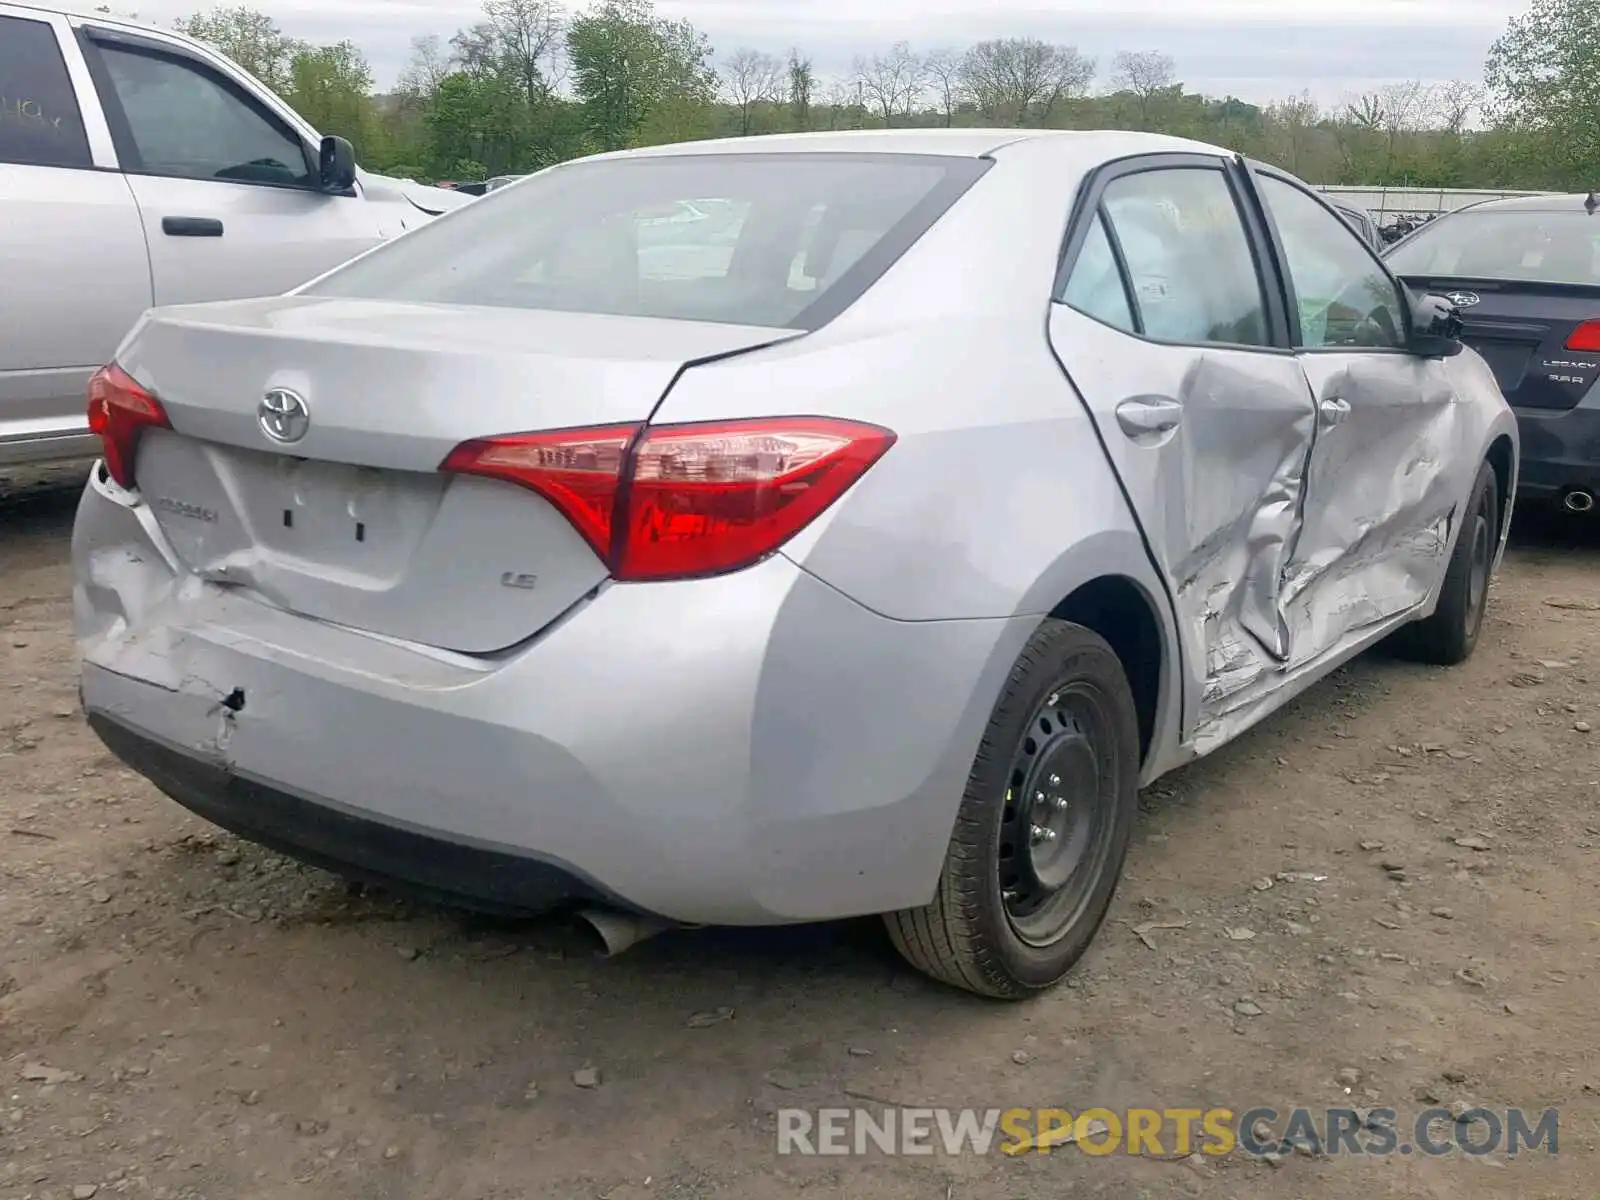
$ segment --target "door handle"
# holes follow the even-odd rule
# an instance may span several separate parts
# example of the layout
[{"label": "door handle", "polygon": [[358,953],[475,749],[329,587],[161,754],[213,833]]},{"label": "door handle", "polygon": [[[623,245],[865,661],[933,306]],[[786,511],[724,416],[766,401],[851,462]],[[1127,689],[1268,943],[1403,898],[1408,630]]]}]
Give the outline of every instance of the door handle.
[{"label": "door handle", "polygon": [[1133,438],[1137,438],[1166,433],[1176,428],[1181,422],[1183,410],[1182,405],[1175,401],[1160,399],[1135,399],[1125,401],[1116,408],[1115,416],[1124,433]]},{"label": "door handle", "polygon": [[162,218],[162,230],[165,235],[179,237],[221,237],[224,233],[223,222],[217,219],[187,216],[167,216]]},{"label": "door handle", "polygon": [[1319,413],[1324,423],[1330,426],[1341,424],[1351,414],[1351,408],[1348,401],[1338,398],[1328,398],[1319,400],[1318,407]]}]

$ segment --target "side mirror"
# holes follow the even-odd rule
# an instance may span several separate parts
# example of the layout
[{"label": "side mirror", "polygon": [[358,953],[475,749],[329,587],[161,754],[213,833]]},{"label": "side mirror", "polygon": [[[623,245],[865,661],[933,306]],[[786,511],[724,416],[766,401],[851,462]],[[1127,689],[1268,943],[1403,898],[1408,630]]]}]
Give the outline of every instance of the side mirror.
[{"label": "side mirror", "polygon": [[319,186],[321,191],[330,194],[347,194],[352,191],[356,176],[356,165],[353,147],[348,140],[335,136],[327,136],[322,139],[319,154]]},{"label": "side mirror", "polygon": [[1407,297],[1411,326],[1407,348],[1423,357],[1450,357],[1458,354],[1464,349],[1460,337],[1464,326],[1457,309],[1441,296],[1408,293]]}]

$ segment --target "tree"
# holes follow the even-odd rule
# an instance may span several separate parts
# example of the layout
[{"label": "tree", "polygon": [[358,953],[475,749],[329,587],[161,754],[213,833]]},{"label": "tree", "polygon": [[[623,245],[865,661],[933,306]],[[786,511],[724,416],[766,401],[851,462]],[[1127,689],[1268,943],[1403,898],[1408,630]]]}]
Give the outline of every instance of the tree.
[{"label": "tree", "polygon": [[912,50],[907,42],[902,41],[894,44],[886,54],[872,56],[868,59],[858,58],[855,63],[855,75],[867,102],[875,106],[881,114],[885,127],[892,125],[895,116],[903,114],[909,118],[925,88],[926,76],[924,63]]},{"label": "tree", "polygon": [[516,82],[508,77],[456,71],[445,77],[424,117],[429,142],[427,158],[434,178],[474,179],[521,170],[525,164],[527,107]]},{"label": "tree", "polygon": [[[599,145],[610,150],[626,147],[642,137],[654,142],[672,130],[698,129],[709,124],[709,106],[714,102],[718,79],[709,61],[711,49],[705,37],[688,21],[658,18],[649,0],[605,0],[597,7],[571,21],[566,38],[575,89],[585,109],[591,133]],[[645,124],[653,119],[653,128],[646,133]]]},{"label": "tree", "polygon": [[461,71],[476,79],[483,79],[496,74],[500,65],[498,38],[495,28],[489,22],[481,22],[459,30],[450,40],[453,63]]},{"label": "tree", "polygon": [[816,82],[810,58],[802,56],[797,49],[791,49],[788,62],[788,99],[793,127],[797,130],[804,131],[810,129],[812,96]]},{"label": "tree", "polygon": [[1268,122],[1279,135],[1279,148],[1272,155],[1281,162],[1286,160],[1290,171],[1297,176],[1303,176],[1312,151],[1321,115],[1318,105],[1307,91],[1298,96],[1289,98],[1270,107],[1267,111]]},{"label": "tree", "polygon": [[1540,145],[1548,172],[1578,186],[1591,187],[1600,171],[1600,0],[1533,0],[1525,14],[1512,18],[1505,33],[1491,45],[1485,72],[1490,114],[1496,124]]},{"label": "tree", "polygon": [[368,149],[373,131],[373,116],[371,102],[372,74],[364,57],[351,41],[342,41],[331,45],[300,48],[290,63],[287,99],[293,108],[322,133],[336,133],[349,139],[359,153]]},{"label": "tree", "polygon": [[1037,39],[1013,38],[980,42],[969,49],[964,58],[962,76],[966,88],[980,112],[989,120],[1005,121],[1021,127],[1036,112],[1043,124],[1062,99],[1084,95],[1094,80],[1095,62],[1079,54],[1074,47],[1049,44]]},{"label": "tree", "polygon": [[966,97],[967,93],[963,70],[963,55],[951,48],[940,48],[929,53],[924,62],[925,74],[943,116],[946,128],[953,125],[956,110]]},{"label": "tree", "polygon": [[834,132],[842,126],[849,128],[859,128],[860,124],[856,109],[860,102],[860,88],[854,80],[835,79],[829,83],[827,91],[828,129]]},{"label": "tree", "polygon": [[1439,86],[1435,94],[1437,115],[1446,131],[1457,136],[1462,135],[1483,102],[1483,89],[1480,84],[1465,80],[1455,80]]},{"label": "tree", "polygon": [[436,94],[442,81],[451,71],[450,57],[438,35],[413,37],[411,58],[399,77],[398,89],[403,95],[416,100],[429,100]]},{"label": "tree", "polygon": [[1113,61],[1113,86],[1133,94],[1139,103],[1141,127],[1149,124],[1151,102],[1157,95],[1174,85],[1175,63],[1170,56],[1156,52],[1124,52],[1117,53]]},{"label": "tree", "polygon": [[200,12],[174,22],[178,31],[213,46],[261,82],[281,94],[290,86],[290,64],[302,45],[285,36],[274,20],[260,12],[243,5]]},{"label": "tree", "polygon": [[565,11],[553,0],[484,0],[484,11],[502,67],[517,79],[530,106],[543,101],[550,94],[552,82],[548,74],[552,58],[561,48]]},{"label": "tree", "polygon": [[750,49],[742,49],[735,52],[726,62],[722,75],[738,117],[741,137],[750,135],[753,113],[757,105],[778,103],[783,97],[786,69],[783,63],[769,55]]}]

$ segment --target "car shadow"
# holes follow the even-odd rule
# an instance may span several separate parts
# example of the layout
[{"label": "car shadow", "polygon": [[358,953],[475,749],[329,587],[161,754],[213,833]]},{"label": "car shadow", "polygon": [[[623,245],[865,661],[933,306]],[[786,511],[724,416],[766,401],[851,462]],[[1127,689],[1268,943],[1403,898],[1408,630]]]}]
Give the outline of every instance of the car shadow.
[{"label": "car shadow", "polygon": [[55,537],[69,534],[75,512],[87,478],[90,462],[51,463],[37,467],[0,467],[0,546],[13,537]]},{"label": "car shadow", "polygon": [[1510,554],[1518,558],[1554,554],[1600,563],[1600,510],[1584,514],[1570,513],[1554,506],[1519,505],[1514,512],[1508,547]]}]

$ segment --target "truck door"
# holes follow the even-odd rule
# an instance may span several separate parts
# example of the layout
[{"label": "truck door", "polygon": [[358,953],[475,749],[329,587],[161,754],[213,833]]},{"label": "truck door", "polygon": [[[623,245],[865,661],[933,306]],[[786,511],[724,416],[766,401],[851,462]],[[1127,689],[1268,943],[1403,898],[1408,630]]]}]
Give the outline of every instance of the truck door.
[{"label": "truck door", "polygon": [[318,190],[316,149],[243,82],[175,44],[86,24],[84,30],[87,56],[118,152],[140,210],[150,254],[155,304],[165,305],[284,293],[378,243],[382,235],[378,213],[361,197],[359,182],[349,195],[330,195]]},{"label": "truck door", "polygon": [[66,18],[0,4],[0,463],[94,453],[85,418],[85,387],[89,375],[111,357],[121,340],[152,300],[149,264],[138,210],[126,180],[116,172],[113,148]]}]

